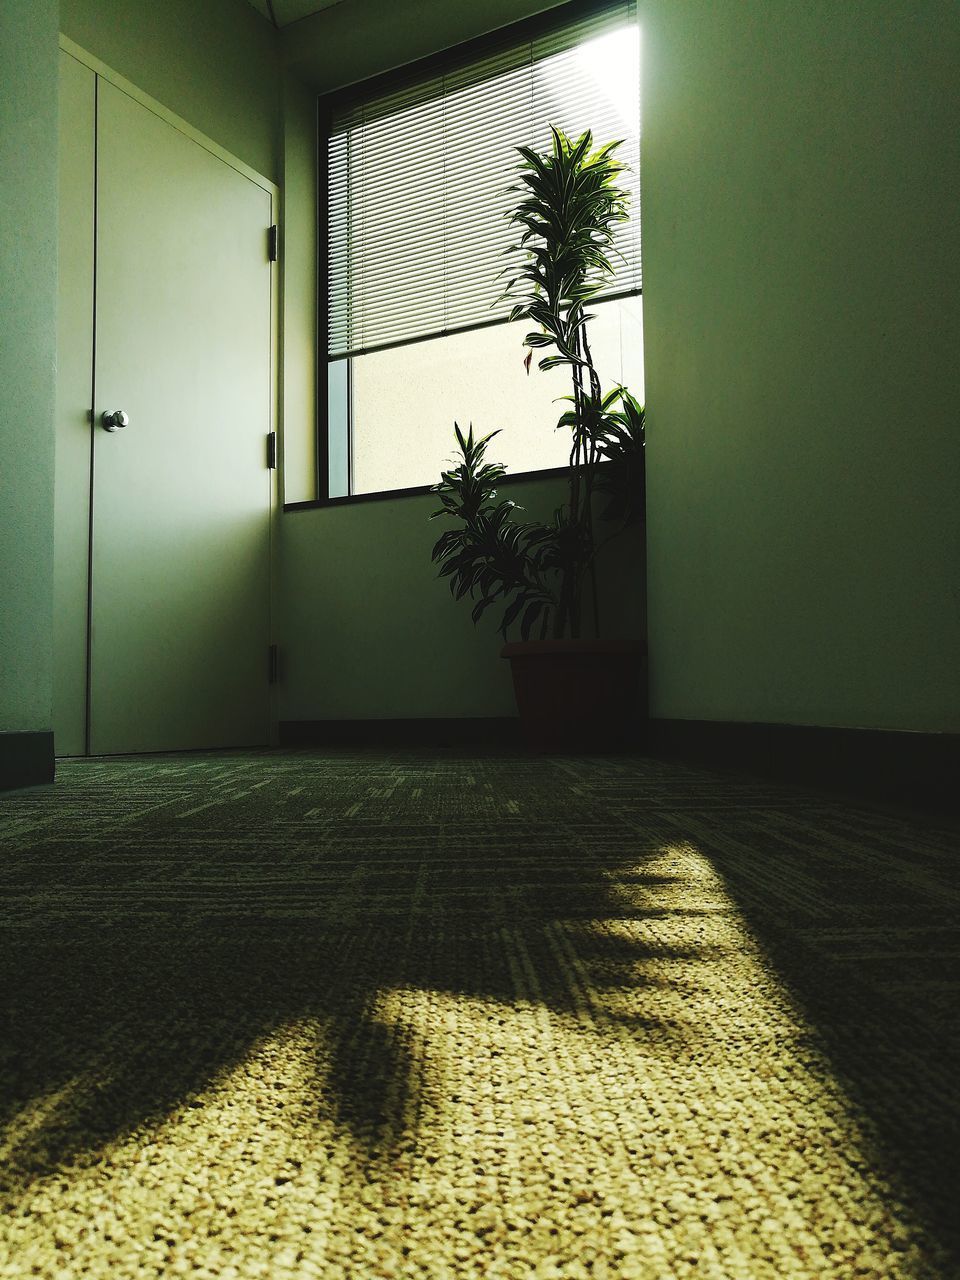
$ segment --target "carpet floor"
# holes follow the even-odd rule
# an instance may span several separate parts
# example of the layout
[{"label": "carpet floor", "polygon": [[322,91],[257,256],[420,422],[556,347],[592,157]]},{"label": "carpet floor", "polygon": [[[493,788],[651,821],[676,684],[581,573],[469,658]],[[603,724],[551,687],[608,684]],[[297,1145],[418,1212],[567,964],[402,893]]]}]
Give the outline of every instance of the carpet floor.
[{"label": "carpet floor", "polygon": [[958,842],[951,824],[643,758],[544,758],[444,752],[278,751],[62,761],[55,786],[0,797],[2,981],[7,1009],[0,1070],[0,1277],[204,1277],[641,1280],[960,1276],[960,1039],[955,1018],[960,977]]}]

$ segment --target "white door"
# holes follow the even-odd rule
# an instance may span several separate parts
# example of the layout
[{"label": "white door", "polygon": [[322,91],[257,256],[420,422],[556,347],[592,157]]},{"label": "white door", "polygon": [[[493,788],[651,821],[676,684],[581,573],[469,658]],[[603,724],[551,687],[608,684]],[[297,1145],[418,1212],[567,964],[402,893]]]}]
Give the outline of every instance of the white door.
[{"label": "white door", "polygon": [[[273,216],[272,194],[116,86],[97,77],[96,237],[88,681],[89,751],[94,754],[262,744],[268,741],[269,697],[268,679],[271,474],[267,466],[267,436],[271,429],[271,273],[266,239]],[[129,424],[112,432],[102,428],[102,414],[125,413]]]}]

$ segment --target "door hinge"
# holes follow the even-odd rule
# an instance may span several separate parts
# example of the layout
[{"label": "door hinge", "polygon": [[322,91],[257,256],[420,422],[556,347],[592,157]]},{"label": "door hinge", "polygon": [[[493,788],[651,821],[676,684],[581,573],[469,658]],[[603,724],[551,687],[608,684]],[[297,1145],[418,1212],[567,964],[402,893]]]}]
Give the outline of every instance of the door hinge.
[{"label": "door hinge", "polygon": [[277,223],[268,228],[268,257],[269,261],[274,262],[278,261],[279,251],[279,229]]},{"label": "door hinge", "polygon": [[275,469],[277,465],[277,433],[273,431],[267,434],[267,465],[269,469]]},{"label": "door hinge", "polygon": [[268,652],[268,680],[271,685],[278,683],[278,667],[279,663],[278,644],[270,644]]}]

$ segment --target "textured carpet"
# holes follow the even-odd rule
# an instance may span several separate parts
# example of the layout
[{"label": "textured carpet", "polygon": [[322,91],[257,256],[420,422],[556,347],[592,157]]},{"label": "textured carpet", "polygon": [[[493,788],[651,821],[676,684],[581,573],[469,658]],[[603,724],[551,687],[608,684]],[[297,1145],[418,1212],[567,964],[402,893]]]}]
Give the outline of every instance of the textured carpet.
[{"label": "textured carpet", "polygon": [[956,832],[947,825],[644,759],[534,759],[440,753],[292,751],[62,762],[56,787],[0,797],[3,986],[9,1010],[1,1065],[0,1276],[437,1278],[587,1277],[627,1280],[960,1276],[959,1043],[954,1018],[960,973]]}]

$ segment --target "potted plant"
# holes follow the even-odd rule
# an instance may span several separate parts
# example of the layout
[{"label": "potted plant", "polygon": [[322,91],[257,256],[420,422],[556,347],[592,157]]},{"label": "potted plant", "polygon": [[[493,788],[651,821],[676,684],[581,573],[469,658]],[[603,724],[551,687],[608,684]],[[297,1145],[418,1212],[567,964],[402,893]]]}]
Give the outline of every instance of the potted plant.
[{"label": "potted plant", "polygon": [[[455,425],[459,457],[433,488],[442,505],[432,516],[456,521],[436,542],[432,555],[455,598],[471,597],[475,623],[493,604],[505,605],[499,627],[506,641],[509,628],[517,626],[521,640],[505,644],[501,654],[510,659],[521,720],[527,741],[533,746],[590,749],[625,743],[641,712],[640,683],[641,651],[637,644],[601,639],[601,617],[596,568],[597,554],[611,538],[642,519],[644,499],[644,409],[622,384],[604,392],[589,343],[587,304],[613,271],[609,259],[616,225],[627,218],[627,195],[616,183],[624,167],[615,159],[616,141],[594,150],[590,131],[574,141],[554,127],[551,148],[542,154],[520,146],[518,201],[511,218],[521,233],[511,249],[513,274],[501,298],[513,301],[510,320],[527,319],[538,327],[525,336],[528,369],[534,350],[545,350],[538,368],[569,367],[572,389],[557,426],[570,432],[567,502],[556,511],[550,525],[522,521],[518,504],[497,495],[506,468],[486,457],[497,430],[479,438]],[[586,637],[587,613],[592,636]]]}]

